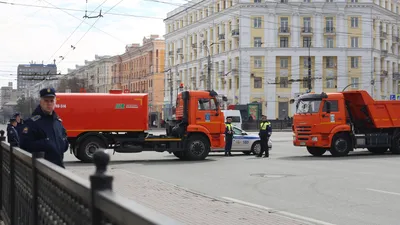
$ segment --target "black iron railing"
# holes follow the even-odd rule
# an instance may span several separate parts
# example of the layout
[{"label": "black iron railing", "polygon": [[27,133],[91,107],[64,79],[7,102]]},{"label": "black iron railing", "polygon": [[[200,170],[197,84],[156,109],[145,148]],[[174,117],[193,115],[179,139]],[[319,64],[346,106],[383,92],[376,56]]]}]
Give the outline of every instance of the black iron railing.
[{"label": "black iron railing", "polygon": [[180,224],[165,216],[117,195],[112,190],[113,177],[106,174],[107,166],[110,158],[108,154],[103,151],[99,151],[94,154],[95,168],[95,173],[90,176],[90,182],[74,174],[43,159],[43,153],[37,153],[31,154],[18,148],[11,148],[5,141],[1,142],[0,161],[1,180],[0,189],[0,212],[1,218],[6,225],[48,225],[52,224],[73,225],[124,225],[133,224],[137,225],[164,224]]}]

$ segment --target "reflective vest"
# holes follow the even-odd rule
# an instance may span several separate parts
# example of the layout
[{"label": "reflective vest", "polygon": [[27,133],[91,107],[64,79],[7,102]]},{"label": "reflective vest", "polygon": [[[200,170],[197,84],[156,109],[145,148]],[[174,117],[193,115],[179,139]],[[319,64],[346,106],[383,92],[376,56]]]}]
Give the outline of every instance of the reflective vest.
[{"label": "reflective vest", "polygon": [[270,126],[270,122],[261,122],[260,127],[261,130],[267,130],[267,127]]},{"label": "reflective vest", "polygon": [[226,126],[228,129],[228,130],[232,131],[232,125],[230,124],[226,124]]}]

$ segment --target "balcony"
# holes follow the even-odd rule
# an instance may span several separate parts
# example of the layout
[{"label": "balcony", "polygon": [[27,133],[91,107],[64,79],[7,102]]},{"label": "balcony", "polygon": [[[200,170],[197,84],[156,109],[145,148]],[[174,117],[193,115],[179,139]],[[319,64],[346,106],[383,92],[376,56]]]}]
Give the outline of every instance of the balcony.
[{"label": "balcony", "polygon": [[399,81],[400,79],[400,72],[394,72],[393,75],[393,80]]},{"label": "balcony", "polygon": [[286,36],[290,35],[290,28],[288,27],[279,27],[278,34],[279,35]]},{"label": "balcony", "polygon": [[382,32],[381,30],[380,34],[380,38],[383,39],[387,39],[387,33],[386,32]]},{"label": "balcony", "polygon": [[325,27],[324,30],[324,35],[335,35],[336,33],[336,31],[334,27]]},{"label": "balcony", "polygon": [[301,34],[304,35],[312,35],[313,34],[312,29],[312,27],[308,27],[310,26],[306,27],[302,27],[301,30]]},{"label": "balcony", "polygon": [[384,70],[382,70],[380,74],[380,77],[385,78],[388,76],[388,71]]},{"label": "balcony", "polygon": [[231,33],[232,37],[236,38],[239,37],[239,29],[235,29],[231,31]]},{"label": "balcony", "polygon": [[225,40],[225,34],[219,34],[219,36],[218,37],[220,42],[224,42]]},{"label": "balcony", "polygon": [[388,53],[388,51],[386,50],[381,50],[381,58],[383,58],[387,57]]}]

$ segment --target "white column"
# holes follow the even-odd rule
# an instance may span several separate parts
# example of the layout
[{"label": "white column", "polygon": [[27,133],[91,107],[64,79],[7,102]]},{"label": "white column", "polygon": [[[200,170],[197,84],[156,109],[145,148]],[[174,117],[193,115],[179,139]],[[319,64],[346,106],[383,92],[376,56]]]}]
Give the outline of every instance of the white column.
[{"label": "white column", "polygon": [[321,13],[316,13],[314,17],[315,19],[315,24],[314,31],[313,31],[315,39],[315,43],[314,47],[323,47],[323,32],[322,23],[321,19],[322,15]]},{"label": "white column", "polygon": [[380,27],[380,22],[377,18],[375,21],[376,34],[375,39],[375,47],[377,50],[381,50],[380,39],[380,30],[379,25]]},{"label": "white column", "polygon": [[388,93],[388,98],[390,94],[393,94],[393,73],[394,69],[393,66],[393,62],[391,62],[389,63],[388,74],[388,79],[387,77],[388,81],[388,88],[386,89]]},{"label": "white column", "polygon": [[348,68],[347,70],[348,61],[347,54],[343,53],[339,53],[337,57],[337,91],[342,91],[348,84],[348,78],[349,80],[348,73]]},{"label": "white column", "polygon": [[[382,95],[383,95],[387,96],[388,94],[388,77],[390,76],[389,73],[387,77],[383,77],[382,82],[383,82],[383,86]],[[385,59],[383,66],[383,70],[388,72],[387,62]]]},{"label": "white column", "polygon": [[197,46],[196,50],[197,54],[196,52],[196,58],[195,58],[196,60],[200,58],[201,46],[201,40],[200,36],[201,32],[199,32],[198,34],[197,32],[196,39],[196,48]]},{"label": "white column", "polygon": [[381,85],[380,76],[382,68],[381,67],[381,61],[379,57],[378,60],[377,65],[375,70],[376,72],[375,76],[374,95],[377,100],[381,99]]},{"label": "white column", "polygon": [[268,90],[270,87],[268,84],[268,65],[271,65],[271,62],[267,61],[270,59],[267,56],[267,52],[265,52],[263,65],[265,65],[264,70],[264,76],[262,80],[262,86],[264,94],[263,110],[262,109],[263,114],[267,115],[268,106],[265,105],[268,105]]},{"label": "white column", "polygon": [[240,73],[239,80],[239,103],[242,104],[246,104],[250,102],[250,66],[249,68],[250,62],[250,57],[248,53],[249,52],[241,52],[240,54],[240,58],[239,75]]},{"label": "white column", "polygon": [[336,24],[337,24],[336,26],[337,34],[336,32],[337,40],[337,47],[341,48],[345,47],[344,38],[344,19],[344,13],[342,12],[340,12],[337,14],[336,21],[337,19]]},{"label": "white column", "polygon": [[276,47],[277,45],[277,38],[278,30],[280,26],[280,21],[276,21],[276,14],[274,13],[270,13],[268,14],[269,20],[268,26],[269,30],[268,41],[269,47]]},{"label": "white column", "polygon": [[388,52],[390,53],[394,53],[394,51],[392,49],[392,42],[393,44],[392,35],[392,26],[393,25],[389,24],[387,26],[387,34],[388,48],[389,46]]},{"label": "white column", "polygon": [[[232,25],[231,29],[232,31],[240,28],[238,26],[236,17],[232,17],[231,22],[232,20]],[[232,49],[236,49],[238,47],[236,43],[236,38],[232,38]],[[241,32],[239,29],[239,36],[240,36],[240,32]]]},{"label": "white column", "polygon": [[[267,83],[266,81],[267,89],[267,94],[268,98],[267,99],[267,117],[271,119],[275,119],[276,117],[276,103],[277,99],[276,92],[276,85],[274,84],[267,84],[270,83],[275,83],[276,71],[276,70],[275,66],[270,66],[268,67],[267,68]],[[267,65],[276,65],[276,56],[267,56],[267,61],[269,64]]]},{"label": "white column", "polygon": [[229,40],[232,40],[231,35],[229,32],[229,23],[227,22],[225,22],[225,27],[224,25],[225,29],[225,51],[231,50],[228,48],[230,47],[229,44]]},{"label": "white column", "polygon": [[[297,56],[292,56],[291,59],[291,73],[292,73],[291,77],[288,78],[296,80],[300,78],[299,76],[300,72],[300,68],[303,68],[299,61],[299,57]],[[295,93],[299,93],[300,91],[300,82],[293,82],[291,85],[291,98],[296,98]],[[290,104],[291,110],[291,112],[295,112],[295,104]]]},{"label": "white column", "polygon": [[292,42],[291,47],[295,47],[296,48],[300,47],[300,28],[301,30],[299,14],[298,12],[294,12],[292,15],[292,23],[291,30]]},{"label": "white column", "polygon": [[213,54],[218,54],[218,50],[217,46],[218,48],[219,38],[218,29],[218,25],[217,25],[213,27],[213,42],[211,43],[217,43],[213,45]]},{"label": "white column", "polygon": [[314,78],[318,78],[319,79],[314,79],[313,89],[315,93],[321,93],[323,90],[323,76],[322,78],[323,70],[323,63],[322,56],[315,56],[314,59]]},{"label": "white column", "polygon": [[[233,102],[232,102],[233,104],[236,103],[236,86],[235,84],[236,80],[236,76],[239,76],[240,72],[239,69],[238,71],[231,75],[231,84],[232,82],[231,94]],[[236,65],[236,61],[234,57],[232,60],[232,68],[236,68],[238,66],[240,70],[240,66]]]}]

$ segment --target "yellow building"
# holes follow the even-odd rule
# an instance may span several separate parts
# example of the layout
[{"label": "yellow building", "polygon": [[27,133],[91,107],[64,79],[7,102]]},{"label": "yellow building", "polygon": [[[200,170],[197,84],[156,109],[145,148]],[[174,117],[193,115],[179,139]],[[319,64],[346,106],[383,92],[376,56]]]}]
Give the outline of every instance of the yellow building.
[{"label": "yellow building", "polygon": [[[166,84],[165,90],[176,89],[180,83],[184,83],[186,89],[206,89],[210,87],[219,93],[227,95],[230,104],[245,104],[256,101],[261,102],[264,107],[263,111],[270,119],[292,116],[295,110],[294,106],[289,104],[290,99],[308,91],[309,65],[309,57],[311,58],[310,71],[312,92],[334,92],[352,89],[366,89],[377,99],[389,99],[389,95],[399,93],[398,81],[399,28],[395,19],[399,13],[396,1],[374,1],[372,8],[356,6],[363,4],[358,0],[353,0],[343,3],[343,8],[337,8],[333,1],[311,3],[312,0],[299,4],[284,0],[277,4],[262,0],[258,0],[247,4],[252,10],[241,8],[232,1],[205,1],[195,8],[188,8],[189,4],[178,8],[168,14],[165,20],[166,30],[165,38],[167,53],[165,65],[172,73],[172,85]],[[212,60],[208,64],[208,55]],[[167,101],[170,95],[165,95]]]}]

